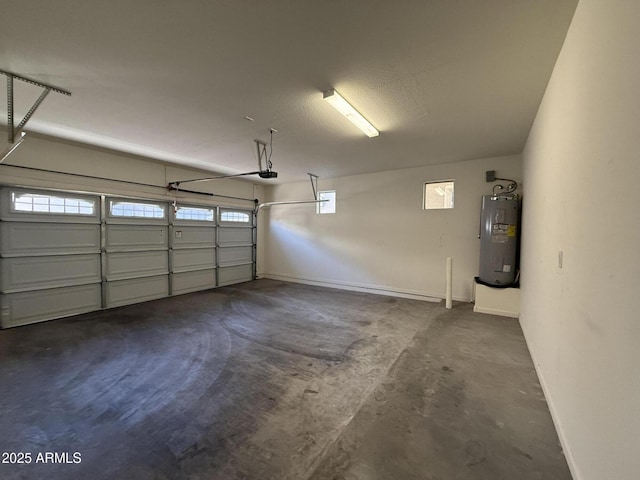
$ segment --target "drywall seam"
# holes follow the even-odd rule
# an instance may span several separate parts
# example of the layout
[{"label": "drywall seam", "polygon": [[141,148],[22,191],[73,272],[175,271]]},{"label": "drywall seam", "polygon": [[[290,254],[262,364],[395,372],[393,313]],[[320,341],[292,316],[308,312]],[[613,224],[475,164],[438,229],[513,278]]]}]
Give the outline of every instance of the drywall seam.
[{"label": "drywall seam", "polygon": [[524,336],[526,344],[533,362],[535,370],[545,397],[559,440],[573,480],[582,480],[582,476],[579,471],[570,449],[569,444],[556,411],[554,404],[541,369],[540,368],[534,352],[530,347],[528,340],[528,334],[521,317],[519,320],[520,326]]},{"label": "drywall seam", "polygon": [[[261,277],[277,280],[288,281],[298,283],[321,286],[345,290],[354,291],[412,299],[434,302],[439,302],[444,298],[443,294],[437,293],[423,292],[400,289],[391,289],[383,286],[362,284],[349,282],[339,282],[332,280],[299,277],[276,273],[264,273]],[[470,302],[469,298],[453,297],[455,301]]]}]

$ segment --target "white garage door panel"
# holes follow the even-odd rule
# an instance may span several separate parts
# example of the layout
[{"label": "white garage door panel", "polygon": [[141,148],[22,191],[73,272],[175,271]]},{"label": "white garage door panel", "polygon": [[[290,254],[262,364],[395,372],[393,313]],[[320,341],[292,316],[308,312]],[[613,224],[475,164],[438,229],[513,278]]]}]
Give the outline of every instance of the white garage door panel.
[{"label": "white garage door panel", "polygon": [[176,295],[213,288],[216,286],[215,273],[215,269],[209,269],[190,272],[176,273],[172,275],[172,293]]},{"label": "white garage door panel", "polygon": [[168,275],[132,279],[115,281],[107,283],[106,290],[106,303],[108,308],[162,298],[168,296],[169,289],[168,284]]},{"label": "white garage door panel", "polygon": [[253,240],[253,233],[252,228],[240,227],[232,228],[234,227],[220,227],[219,232],[219,245],[228,244],[252,244]]},{"label": "white garage door panel", "polygon": [[119,251],[165,249],[167,248],[168,230],[168,226],[156,225],[133,225],[111,224],[106,226],[106,236],[105,245],[108,252]]},{"label": "white garage door panel", "polygon": [[220,286],[249,281],[252,280],[252,267],[251,263],[246,265],[241,265],[229,267],[225,267],[219,268],[219,274],[218,278]]},{"label": "white garage door panel", "polygon": [[78,286],[0,295],[1,317],[1,327],[5,328],[83,313],[100,309],[101,305],[101,289],[99,284]]},{"label": "white garage door panel", "polygon": [[255,217],[251,210],[201,205],[183,205],[174,211],[168,201],[125,198],[14,187],[0,187],[0,327],[15,326],[113,307],[126,305],[253,280],[255,272]]},{"label": "white garage door panel", "polygon": [[138,252],[130,252],[108,253],[106,264],[106,277],[108,281],[148,276],[168,274],[168,258],[167,251],[142,251]]},{"label": "white garage door panel", "polygon": [[0,258],[0,289],[4,294],[12,291],[48,288],[96,283],[100,283],[100,257],[98,254],[74,255]]},{"label": "white garage door panel", "polygon": [[231,247],[219,247],[219,262],[221,266],[228,264],[233,264],[251,262],[252,260],[252,256],[253,246],[235,246]]},{"label": "white garage door panel", "polygon": [[172,266],[173,272],[181,272],[212,268],[216,267],[216,258],[215,249],[211,248],[206,249],[195,249],[173,250],[172,253]]},{"label": "white garage door panel", "polygon": [[12,222],[1,222],[0,229],[0,253],[6,256],[15,255],[39,255],[71,253],[96,253],[100,251],[100,226],[91,224],[67,224]]},{"label": "white garage door panel", "polygon": [[207,227],[181,226],[173,226],[172,245],[175,248],[215,247],[215,228]]}]

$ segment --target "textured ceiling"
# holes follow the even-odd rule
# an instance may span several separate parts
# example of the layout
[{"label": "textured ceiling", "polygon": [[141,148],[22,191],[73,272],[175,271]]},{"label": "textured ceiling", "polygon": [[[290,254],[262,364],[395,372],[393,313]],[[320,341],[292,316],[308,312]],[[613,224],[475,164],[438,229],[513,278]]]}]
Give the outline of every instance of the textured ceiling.
[{"label": "textured ceiling", "polygon": [[[269,128],[275,128],[272,161],[280,182],[302,180],[308,171],[329,177],[519,153],[522,149],[578,0],[306,0],[135,0],[85,1],[0,0],[3,23],[0,32],[0,68],[47,82],[72,91],[71,97],[50,93],[25,130],[32,131],[226,173],[257,169],[254,139],[269,140]],[[382,132],[378,138],[369,139],[321,99],[323,90],[336,88]],[[20,118],[39,94],[39,89],[16,81],[16,116]],[[1,103],[2,122],[6,124],[6,103]]]}]

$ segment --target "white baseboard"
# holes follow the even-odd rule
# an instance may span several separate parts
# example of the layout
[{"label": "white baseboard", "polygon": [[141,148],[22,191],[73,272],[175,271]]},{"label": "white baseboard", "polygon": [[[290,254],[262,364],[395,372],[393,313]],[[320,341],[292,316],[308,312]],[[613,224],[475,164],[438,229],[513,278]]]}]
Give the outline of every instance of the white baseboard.
[{"label": "white baseboard", "polygon": [[513,318],[519,318],[519,314],[509,311],[489,308],[483,307],[474,306],[473,311],[477,313],[489,314],[508,317]]},{"label": "white baseboard", "polygon": [[519,322],[524,335],[525,341],[533,362],[535,369],[537,375],[547,403],[559,440],[573,480],[582,480],[582,476],[580,474],[570,448],[560,420],[557,414],[554,406],[553,399],[547,386],[544,376],[541,371],[535,353],[530,347],[526,330],[523,325],[522,319],[520,318]]},{"label": "white baseboard", "polygon": [[[374,285],[360,284],[348,282],[341,282],[325,279],[317,279],[292,276],[284,274],[272,273],[262,273],[259,277],[264,278],[325,287],[353,291],[383,295],[433,302],[439,302],[443,300],[443,295],[402,289],[395,289],[390,287]],[[454,297],[453,300],[469,302],[469,299]]]}]

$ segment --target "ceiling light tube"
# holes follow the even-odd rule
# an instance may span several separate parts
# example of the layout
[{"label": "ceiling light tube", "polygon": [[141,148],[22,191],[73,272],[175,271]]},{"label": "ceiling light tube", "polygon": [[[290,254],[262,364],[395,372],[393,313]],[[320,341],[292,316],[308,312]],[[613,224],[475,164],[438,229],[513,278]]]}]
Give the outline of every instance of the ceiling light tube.
[{"label": "ceiling light tube", "polygon": [[323,93],[323,98],[344,116],[348,119],[368,136],[371,137],[375,137],[379,135],[379,131],[369,122],[350,104],[334,89],[331,89]]}]

